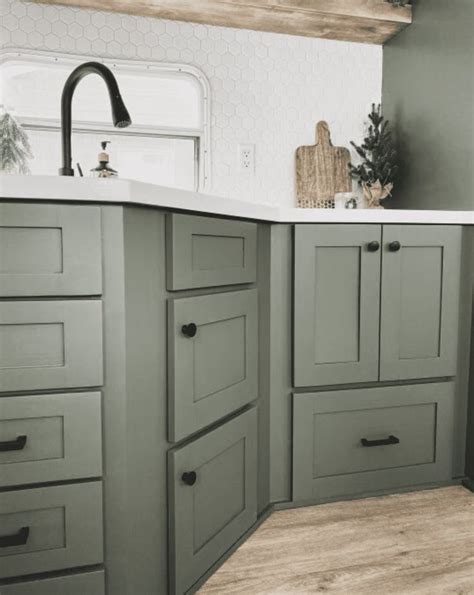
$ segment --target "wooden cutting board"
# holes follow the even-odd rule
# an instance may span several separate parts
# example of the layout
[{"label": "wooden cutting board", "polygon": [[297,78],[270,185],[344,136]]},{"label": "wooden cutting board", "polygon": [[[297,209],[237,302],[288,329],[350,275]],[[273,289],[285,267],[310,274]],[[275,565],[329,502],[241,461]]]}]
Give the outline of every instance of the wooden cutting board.
[{"label": "wooden cutting board", "polygon": [[352,192],[352,181],[349,173],[350,151],[344,147],[334,147],[331,142],[329,127],[325,121],[319,121],[316,126],[316,144],[311,146],[301,146],[296,151],[296,173],[297,195],[297,206],[305,208],[319,208],[328,206],[328,201],[333,201],[337,192]]}]

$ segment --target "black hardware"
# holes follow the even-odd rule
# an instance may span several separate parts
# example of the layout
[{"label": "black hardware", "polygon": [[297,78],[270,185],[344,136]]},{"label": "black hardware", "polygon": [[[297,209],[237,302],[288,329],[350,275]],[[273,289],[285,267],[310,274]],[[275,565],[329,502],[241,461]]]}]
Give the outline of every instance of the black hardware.
[{"label": "black hardware", "polygon": [[400,250],[401,246],[400,242],[396,241],[393,241],[389,243],[389,250],[393,252],[396,252]]},{"label": "black hardware", "polygon": [[79,162],[76,163],[76,164],[80,177],[83,177],[83,171]]},{"label": "black hardware", "polygon": [[387,439],[373,440],[367,440],[366,438],[362,438],[361,441],[362,446],[367,447],[374,447],[379,446],[399,444],[400,440],[395,435],[390,435]]},{"label": "black hardware", "polygon": [[74,170],[72,166],[71,136],[72,126],[72,98],[77,85],[82,78],[87,75],[93,73],[97,74],[102,77],[105,82],[108,89],[112,111],[112,118],[114,126],[118,128],[123,128],[131,125],[131,119],[120,94],[117,82],[112,72],[103,64],[96,62],[87,62],[74,69],[67,79],[62,93],[61,102],[61,123],[62,145],[62,166],[59,170],[59,175],[66,176],[74,176]]},{"label": "black hardware", "polygon": [[197,475],[195,471],[191,471],[189,472],[184,472],[181,477],[182,480],[185,484],[189,486],[193,486],[196,482],[197,478]]},{"label": "black hardware", "polygon": [[8,441],[4,441],[0,442],[0,452],[22,450],[25,446],[27,442],[27,435],[20,435],[14,440]]},{"label": "black hardware", "polygon": [[183,325],[181,328],[182,334],[190,338],[192,338],[196,335],[197,331],[197,327],[195,323],[188,323],[190,324]]},{"label": "black hardware", "polygon": [[0,548],[3,548],[17,546],[21,546],[26,544],[28,540],[30,529],[29,527],[22,527],[18,532],[12,535],[0,536]]},{"label": "black hardware", "polygon": [[368,251],[373,252],[374,252],[378,251],[380,247],[380,243],[377,241],[370,241],[367,245],[367,247]]}]

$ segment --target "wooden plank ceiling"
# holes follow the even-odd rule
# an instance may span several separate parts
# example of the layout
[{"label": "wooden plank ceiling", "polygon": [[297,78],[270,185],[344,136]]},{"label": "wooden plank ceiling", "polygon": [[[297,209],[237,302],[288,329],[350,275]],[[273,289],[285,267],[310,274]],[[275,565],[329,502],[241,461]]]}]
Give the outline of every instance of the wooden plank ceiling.
[{"label": "wooden plank ceiling", "polygon": [[401,30],[412,22],[411,6],[396,7],[383,0],[36,0],[46,4],[55,4],[110,11],[175,20],[214,25],[258,30],[338,40],[377,44],[383,44]]}]

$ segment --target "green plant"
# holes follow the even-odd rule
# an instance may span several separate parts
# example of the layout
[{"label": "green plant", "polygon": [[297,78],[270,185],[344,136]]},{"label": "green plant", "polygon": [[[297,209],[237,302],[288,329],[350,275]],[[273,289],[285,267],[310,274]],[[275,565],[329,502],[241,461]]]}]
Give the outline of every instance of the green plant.
[{"label": "green plant", "polygon": [[30,172],[28,165],[27,160],[32,157],[31,149],[26,132],[12,115],[5,111],[0,117],[0,170],[9,173],[16,173],[25,174]]},{"label": "green plant", "polygon": [[372,110],[368,117],[370,122],[366,136],[361,146],[356,145],[352,140],[351,144],[363,161],[358,165],[349,164],[350,173],[352,177],[358,180],[359,185],[372,185],[379,181],[382,187],[393,183],[398,171],[397,156],[388,122],[382,115],[381,105],[372,104]]}]

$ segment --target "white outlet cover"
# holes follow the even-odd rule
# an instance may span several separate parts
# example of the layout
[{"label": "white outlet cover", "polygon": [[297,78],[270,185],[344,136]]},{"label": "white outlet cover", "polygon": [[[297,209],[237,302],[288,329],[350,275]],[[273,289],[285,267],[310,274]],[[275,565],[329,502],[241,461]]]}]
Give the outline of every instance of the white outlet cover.
[{"label": "white outlet cover", "polygon": [[238,164],[240,172],[247,174],[253,174],[255,170],[255,144],[249,143],[242,143],[238,145]]}]

